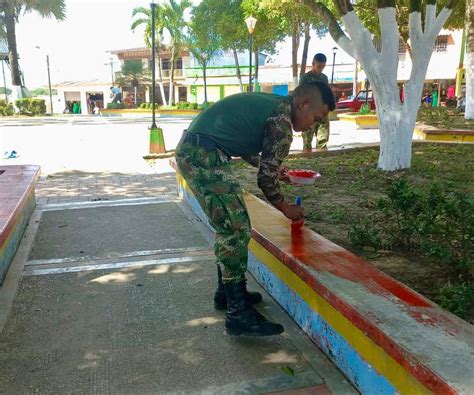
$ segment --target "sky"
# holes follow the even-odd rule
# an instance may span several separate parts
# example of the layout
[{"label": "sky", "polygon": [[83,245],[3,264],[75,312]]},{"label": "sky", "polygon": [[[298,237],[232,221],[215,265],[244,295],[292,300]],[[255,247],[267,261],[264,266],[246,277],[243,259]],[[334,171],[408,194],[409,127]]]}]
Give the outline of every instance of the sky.
[{"label": "sky", "polygon": [[[20,20],[16,27],[18,51],[20,58],[20,65],[24,71],[25,83],[29,89],[47,85],[47,78],[46,55],[50,56],[50,68],[52,84],[70,80],[84,80],[99,79],[108,82],[111,78],[110,65],[105,65],[112,56],[106,51],[145,46],[143,38],[143,29],[137,29],[134,34],[130,28],[132,21],[131,13],[134,7],[149,7],[150,1],[144,0],[66,0],[66,20],[59,22],[54,19],[44,19],[35,13],[20,16]],[[8,77],[6,85],[11,85]]]},{"label": "sky", "polygon": [[[97,79],[106,82],[111,81],[110,55],[107,51],[145,46],[143,28],[137,28],[135,32],[131,32],[132,10],[136,7],[149,7],[150,0],[66,0],[66,19],[60,22],[53,19],[43,19],[36,13],[22,15],[16,27],[18,51],[20,58],[20,65],[24,73],[25,83],[30,90],[38,87],[47,86],[47,77],[46,54],[50,59],[51,81],[53,85],[61,82]],[[332,47],[336,44],[328,37],[322,41],[313,35],[310,44],[310,56],[317,52],[324,52],[328,57],[328,65],[331,61]],[[277,46],[278,54],[273,56],[276,64],[291,65],[291,44],[289,39]],[[353,62],[350,58],[339,51],[338,62]],[[120,68],[117,60],[114,65],[115,71]],[[7,68],[7,86],[11,85]],[[201,0],[194,0],[195,5]]]}]

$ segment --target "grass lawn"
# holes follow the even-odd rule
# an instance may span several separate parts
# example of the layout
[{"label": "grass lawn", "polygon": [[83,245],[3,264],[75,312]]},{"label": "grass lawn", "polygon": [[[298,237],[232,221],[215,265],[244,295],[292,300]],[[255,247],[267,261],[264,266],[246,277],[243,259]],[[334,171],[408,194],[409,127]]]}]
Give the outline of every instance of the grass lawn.
[{"label": "grass lawn", "polygon": [[[305,224],[318,233],[361,256],[380,269],[434,301],[474,324],[474,145],[460,145],[425,143],[418,143],[413,146],[412,168],[406,171],[387,173],[377,171],[378,148],[366,148],[354,151],[346,151],[315,154],[311,157],[290,156],[285,163],[289,168],[302,168],[320,171],[322,177],[312,186],[301,186],[282,184],[282,190],[289,201],[298,195],[302,196],[305,209]],[[235,171],[244,189],[264,198],[256,183],[256,170],[242,161],[235,163]]]}]

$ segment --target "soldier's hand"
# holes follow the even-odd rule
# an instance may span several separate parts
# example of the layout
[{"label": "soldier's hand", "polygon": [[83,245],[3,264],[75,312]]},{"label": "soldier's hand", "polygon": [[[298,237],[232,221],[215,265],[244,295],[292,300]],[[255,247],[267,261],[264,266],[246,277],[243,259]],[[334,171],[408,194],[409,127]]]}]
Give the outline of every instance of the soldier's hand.
[{"label": "soldier's hand", "polygon": [[288,218],[292,220],[302,220],[304,217],[304,208],[295,204],[289,204],[286,202],[282,202],[274,206],[278,209]]},{"label": "soldier's hand", "polygon": [[289,170],[288,167],[284,166],[280,166],[279,171],[279,180],[288,184],[293,184],[289,178],[287,174],[288,170]]}]

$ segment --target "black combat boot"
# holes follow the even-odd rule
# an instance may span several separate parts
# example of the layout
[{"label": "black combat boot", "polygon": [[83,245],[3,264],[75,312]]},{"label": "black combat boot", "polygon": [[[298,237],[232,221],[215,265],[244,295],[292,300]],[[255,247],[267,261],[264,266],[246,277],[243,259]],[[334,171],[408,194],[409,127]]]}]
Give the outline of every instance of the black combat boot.
[{"label": "black combat boot", "polygon": [[[227,299],[224,287],[222,280],[222,274],[221,269],[219,263],[217,266],[218,282],[218,286],[215,293],[214,298],[214,306],[216,310],[227,310]],[[251,306],[258,303],[262,302],[262,297],[260,293],[256,292],[251,292],[245,291],[246,295],[245,297],[247,306]]]},{"label": "black combat boot", "polygon": [[244,280],[242,282],[224,285],[227,298],[228,305],[225,322],[225,327],[227,334],[232,335],[269,336],[281,334],[284,330],[283,326],[279,324],[270,322],[252,307],[246,305],[245,297],[246,291],[246,286]]}]

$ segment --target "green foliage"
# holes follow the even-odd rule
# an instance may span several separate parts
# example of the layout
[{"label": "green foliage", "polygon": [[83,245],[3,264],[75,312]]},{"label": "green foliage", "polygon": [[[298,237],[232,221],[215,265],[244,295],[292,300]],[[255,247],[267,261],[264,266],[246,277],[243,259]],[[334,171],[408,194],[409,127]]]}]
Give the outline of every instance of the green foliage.
[{"label": "green foliage", "polygon": [[452,128],[455,119],[453,115],[455,115],[452,111],[445,107],[420,107],[418,115],[418,120],[425,123],[429,125],[445,128]]},{"label": "green foliage", "polygon": [[370,219],[364,218],[354,222],[349,235],[353,245],[360,247],[368,245],[378,248],[401,249],[412,251],[420,251],[444,264],[450,270],[464,275],[468,274],[474,264],[474,198],[465,192],[453,192],[448,185],[442,186],[436,182],[423,189],[415,187],[402,177],[392,182],[387,191],[387,197],[378,200],[377,207],[381,211],[381,216],[372,215]]},{"label": "green foliage", "polygon": [[244,21],[245,17],[241,5],[243,0],[229,0],[225,1],[219,0],[203,0],[194,11],[194,15],[198,18],[195,23],[204,23],[213,26],[214,30],[220,41],[221,50],[244,50],[248,48],[248,33]]},{"label": "green foliage", "polygon": [[[380,28],[378,15],[377,0],[359,0],[354,6],[358,15],[366,28],[378,38],[380,37]],[[397,19],[398,23],[400,36],[406,45],[408,45],[409,33],[408,27],[409,9],[409,0],[396,0]],[[450,29],[458,29],[464,27],[464,22],[465,6],[466,2],[462,1],[458,1],[458,2],[446,24],[445,23],[445,28]],[[438,12],[449,3],[449,0],[441,0],[437,2]],[[424,19],[425,10],[422,6],[422,22]]]},{"label": "green foliage", "polygon": [[8,105],[4,99],[0,99],[0,115],[3,116],[10,116],[14,115],[14,108],[12,103],[8,103]]},{"label": "green foliage", "polygon": [[33,116],[38,115],[43,115],[46,113],[46,109],[45,100],[41,99],[29,98],[24,98],[22,99],[18,99],[15,103],[20,113],[20,114]]},{"label": "green foliage", "polygon": [[205,102],[201,104],[196,107],[200,110],[204,110],[208,108],[214,104],[214,102]]},{"label": "green foliage", "polygon": [[454,285],[449,283],[442,287],[440,291],[440,306],[448,310],[462,318],[467,318],[469,310],[474,306],[474,283],[472,282],[464,282]]},{"label": "green foliage", "polygon": [[182,110],[187,109],[191,109],[193,110],[198,108],[198,104],[197,103],[183,102],[178,102],[176,108]]},{"label": "green foliage", "polygon": [[[36,88],[30,91],[31,96],[33,97],[40,96],[44,96],[49,95],[49,88],[42,87],[40,88]],[[52,89],[51,93],[53,94],[51,95],[55,95],[57,94],[57,90],[56,89]]]},{"label": "green foliage", "polygon": [[359,113],[364,115],[369,114],[370,114],[371,110],[370,105],[365,103],[360,107]]},{"label": "green foliage", "polygon": [[[4,87],[0,87],[0,94],[4,95],[5,93],[5,89]],[[8,96],[9,95],[12,93],[12,90],[8,88],[6,88],[6,92]]]},{"label": "green foliage", "polygon": [[108,103],[107,105],[107,109],[123,109],[127,108],[126,104],[124,103]]},{"label": "green foliage", "polygon": [[380,229],[376,225],[367,219],[363,218],[358,220],[354,222],[350,229],[348,234],[351,244],[358,248],[362,248],[368,246],[375,248],[380,248],[382,244],[380,236]]}]

